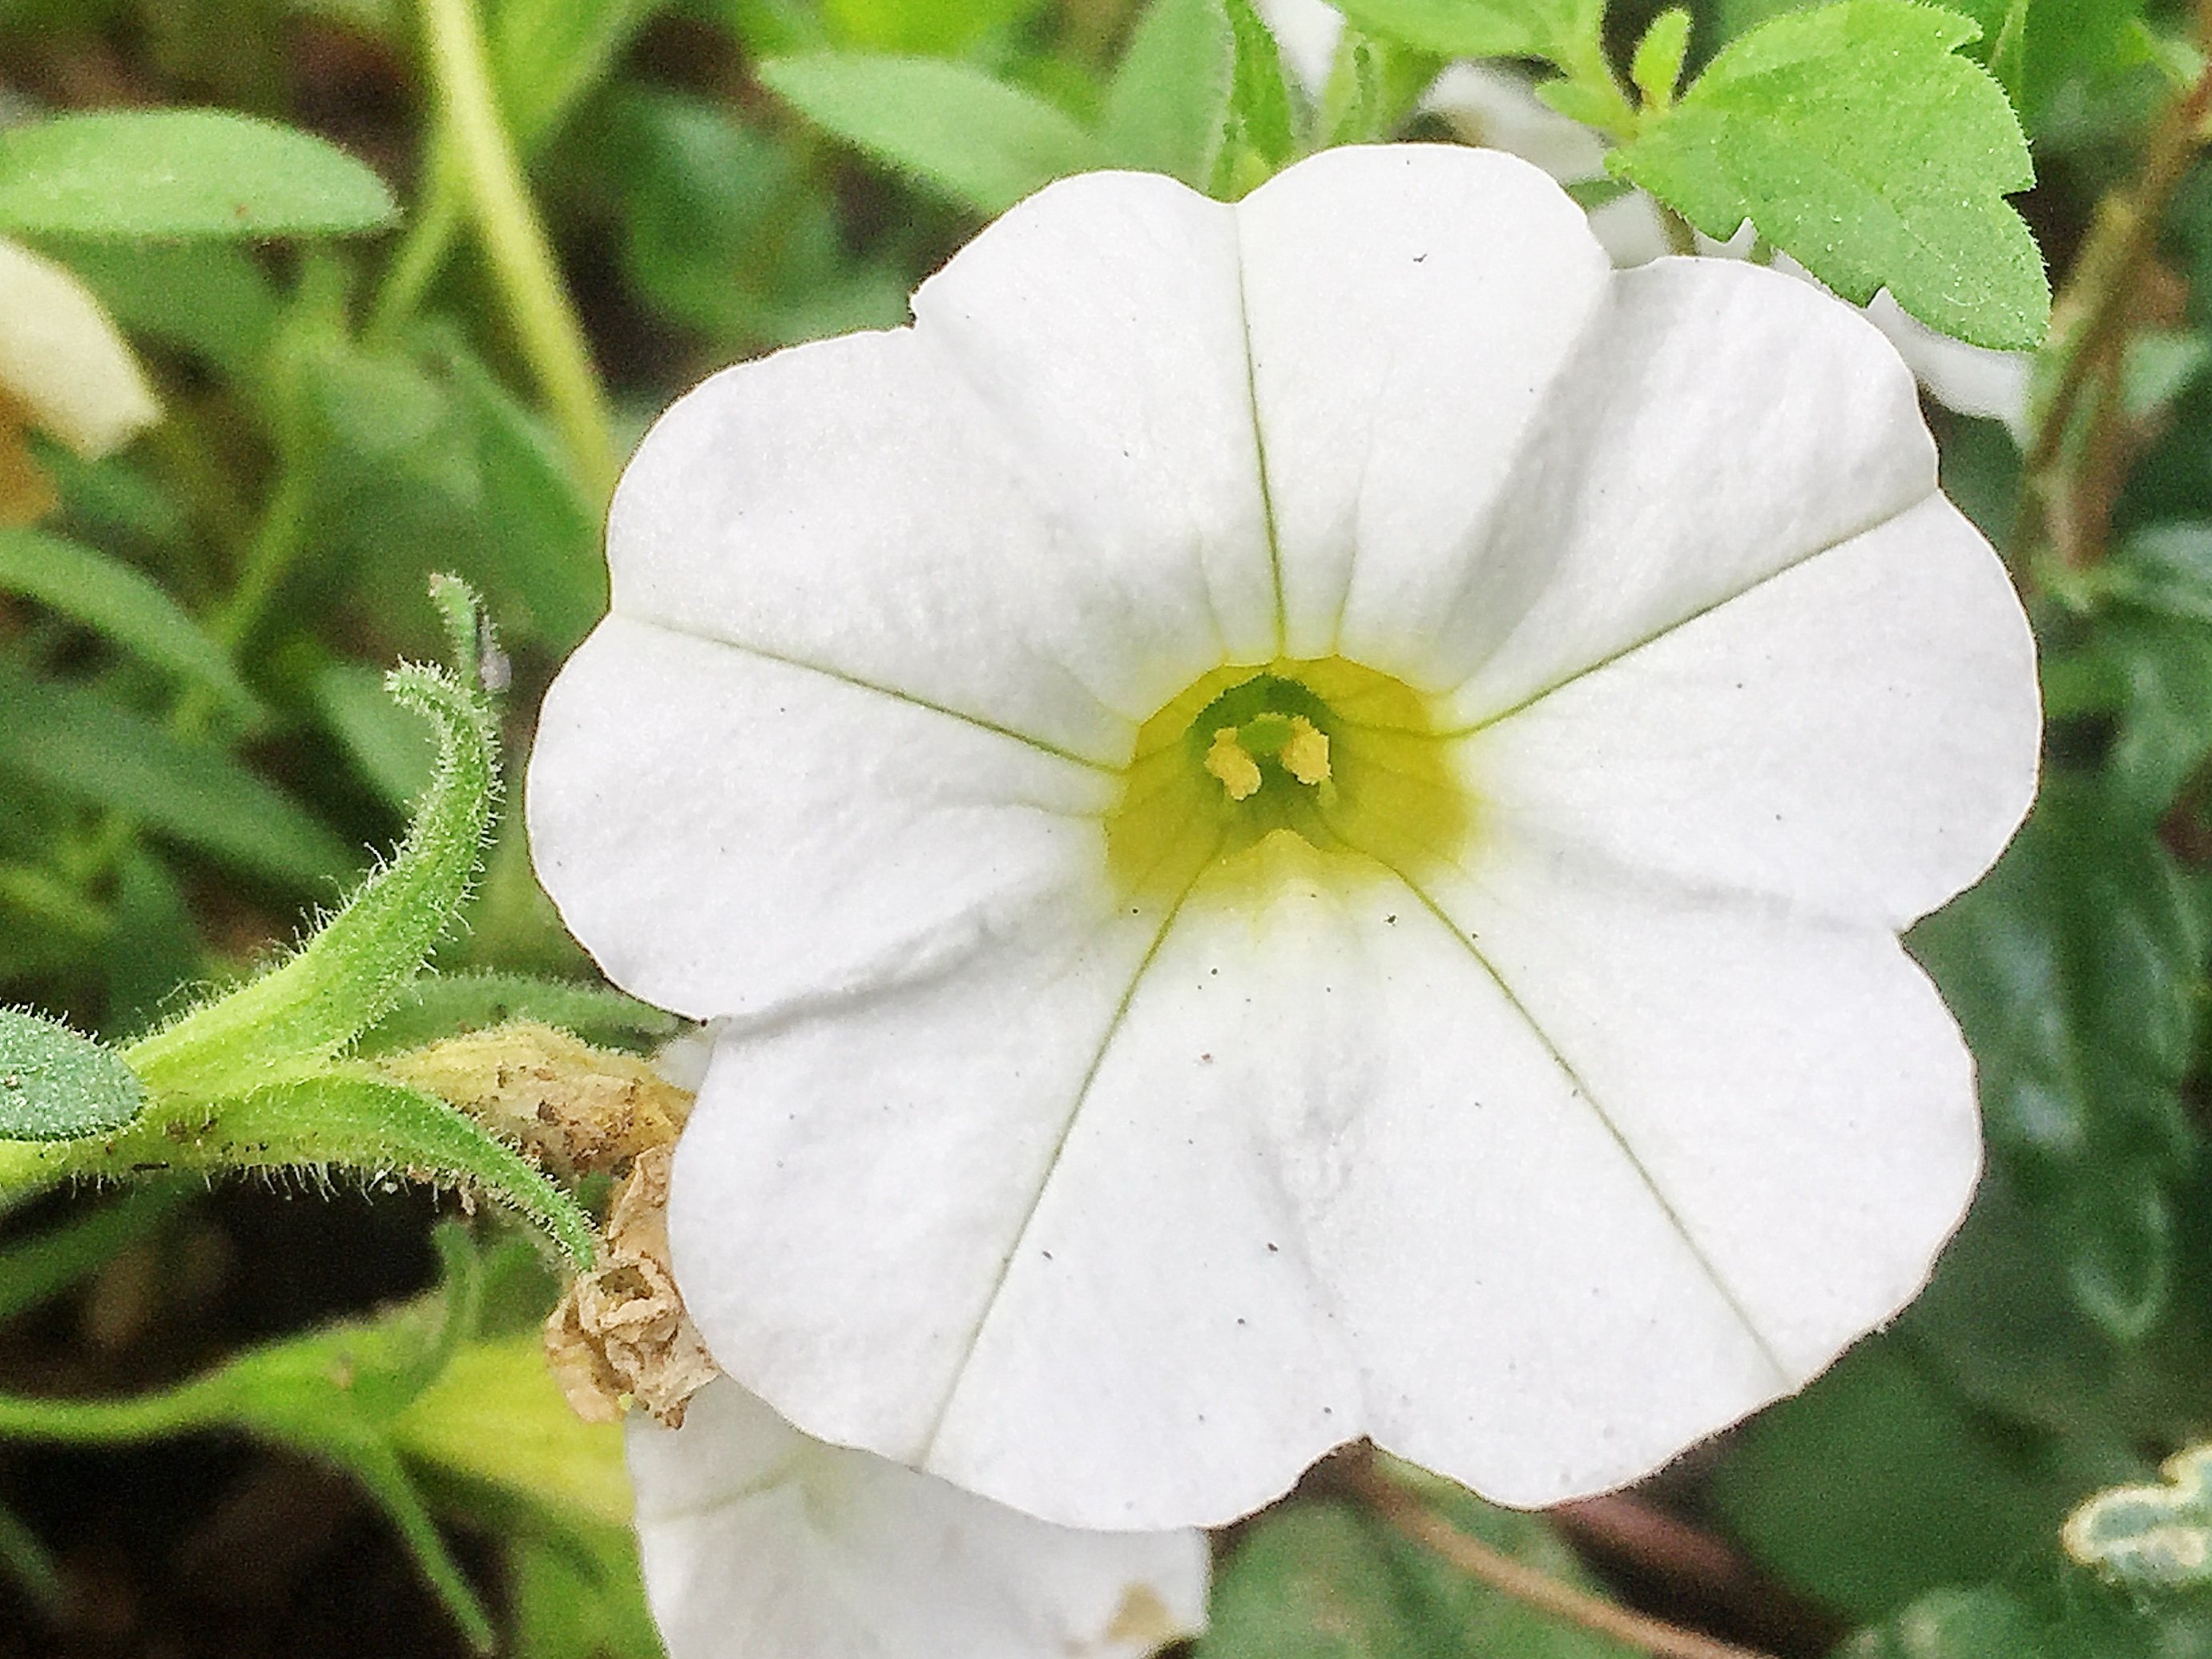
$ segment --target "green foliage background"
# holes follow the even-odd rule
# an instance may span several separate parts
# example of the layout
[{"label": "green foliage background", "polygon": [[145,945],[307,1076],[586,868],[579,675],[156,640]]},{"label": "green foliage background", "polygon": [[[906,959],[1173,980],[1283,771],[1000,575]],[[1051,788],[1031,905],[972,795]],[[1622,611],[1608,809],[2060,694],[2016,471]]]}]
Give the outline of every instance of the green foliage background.
[{"label": "green foliage background", "polygon": [[[91,464],[34,439],[60,505],[35,525],[0,530],[0,996],[123,1046],[209,988],[238,983],[359,879],[472,752],[454,724],[493,718],[451,680],[429,726],[384,694],[390,663],[443,654],[430,572],[454,570],[483,592],[513,662],[501,734],[518,763],[538,692],[605,605],[598,526],[618,457],[660,406],[710,369],[792,342],[904,320],[906,293],[990,215],[1066,172],[1146,167],[1229,198],[1323,143],[1449,133],[1419,97],[1449,58],[1514,58],[1613,147],[1592,202],[1638,185],[1659,198],[1681,243],[1741,224],[1856,302],[1885,287],[1915,316],[1985,347],[2043,348],[2021,430],[1932,407],[1948,487],[2008,556],[2040,635],[2051,732],[2043,800],[1995,875],[1912,936],[1979,1060],[1990,1166],[1976,1207],[1924,1297],[1812,1387],[1630,1498],[1549,1518],[1512,1516],[1401,1476],[1462,1530],[1559,1581],[1784,1654],[1903,1659],[2212,1655],[2212,1589],[2116,1587],[2060,1547],[2068,1515],[2212,1432],[2212,1216],[2203,1011],[2212,921],[2212,170],[2199,157],[2209,88],[2197,21],[2165,0],[1978,0],[1948,13],[1898,0],[1705,0],[1685,11],[1626,0],[1357,0],[1328,86],[1302,88],[1242,0],[0,0],[0,232],[68,264],[123,324],[157,380],[165,418],[123,453]],[[146,1353],[125,1404],[53,1398],[115,1374],[66,1351],[123,1268],[203,1236],[225,1200],[196,1182],[15,1200],[0,1239],[0,1652],[155,1651],[94,1631],[99,1553],[41,1516],[30,1443],[112,1446],[223,1427],[343,1470],[371,1494],[437,1597],[386,1610],[352,1650],[630,1656],[655,1651],[623,1526],[617,1447],[561,1417],[526,1334],[553,1291],[538,1255],[489,1221],[445,1237],[434,1291],[424,1206],[387,1192],[409,1166],[470,1176],[587,1250],[574,1205],[459,1143],[440,1102],[368,1097],[352,1058],[531,1011],[603,1041],[642,1047],[670,1026],[602,990],[537,890],[513,824],[496,831],[464,930],[444,928],[469,881],[467,814],[439,866],[403,860],[380,889],[418,908],[374,973],[320,942],[260,986],[337,973],[337,1012],[255,989],[316,1026],[289,1080],[359,1135],[274,1160],[372,1193],[416,1246],[380,1293],[423,1292],[394,1315],[335,1293],[288,1329]],[[1450,1568],[1328,1478],[1223,1539],[1210,1658],[1420,1656],[1564,1659],[1632,1650]],[[13,1136],[103,1133],[138,1107],[104,1050],[10,1016],[0,1060],[62,1068]],[[194,1058],[141,1047],[144,1075],[222,1098],[231,1034]],[[127,1507],[131,1476],[97,1460],[70,1467]],[[373,933],[368,896],[325,939]],[[348,1200],[301,1192],[346,1237]]]}]

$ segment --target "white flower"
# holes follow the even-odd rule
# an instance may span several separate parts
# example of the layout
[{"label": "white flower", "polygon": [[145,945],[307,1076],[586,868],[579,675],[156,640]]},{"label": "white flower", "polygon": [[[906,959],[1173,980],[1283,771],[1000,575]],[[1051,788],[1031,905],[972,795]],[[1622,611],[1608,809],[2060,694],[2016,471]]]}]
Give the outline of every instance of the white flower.
[{"label": "white flower", "polygon": [[1113,1534],[1077,1532],[1030,1518],[871,1455],[830,1447],[798,1434],[762,1403],[725,1379],[696,1396],[684,1427],[672,1431],[633,1418],[628,1439],[647,1591],[672,1659],[1136,1659],[1203,1627],[1208,1571],[1207,1541],[1200,1533]]},{"label": "white flower", "polygon": [[51,497],[22,446],[21,428],[37,426],[88,459],[101,456],[159,417],[159,409],[131,351],[94,300],[64,267],[0,237],[0,522],[29,519],[51,504]]},{"label": "white flower", "polygon": [[529,793],[537,860],[567,920],[619,984],[724,1025],[676,1163],[670,1224],[678,1282],[717,1362],[799,1425],[1066,1524],[1146,1528],[1219,1522],[1272,1498],[1316,1455],[1358,1435],[1507,1502],[1535,1505],[1619,1484],[1806,1379],[1912,1296],[1969,1196],[1979,1159],[1971,1064],[1951,1020],[1895,935],[1986,868],[2031,799],[2039,725],[2029,633],[1996,557],[1937,490],[1910,374],[1862,316],[1771,270],[1679,258],[1615,273],[1571,203],[1532,167],[1490,151],[1407,146],[1326,151],[1228,207],[1153,176],[1096,174],[1057,184],[999,221],[916,294],[913,328],[810,344],[716,376],[665,416],[630,465],[611,517],[614,609],[545,702]]}]

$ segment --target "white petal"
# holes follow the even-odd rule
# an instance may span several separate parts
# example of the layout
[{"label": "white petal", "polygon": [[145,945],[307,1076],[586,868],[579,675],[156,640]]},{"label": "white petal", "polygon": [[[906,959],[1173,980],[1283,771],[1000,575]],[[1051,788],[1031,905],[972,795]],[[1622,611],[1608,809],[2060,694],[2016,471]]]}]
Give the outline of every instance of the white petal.
[{"label": "white petal", "polygon": [[1423,665],[1409,628],[1468,576],[1468,544],[1492,507],[1547,391],[1603,303],[1610,268],[1579,211],[1539,170],[1510,156],[1458,148],[1408,146],[1328,150],[1263,185],[1238,207],[1252,369],[1286,611],[1286,654],[1302,659],[1341,653],[1401,677]]},{"label": "white petal", "polygon": [[889,1462],[807,1440],[734,1383],[719,1380],[694,1399],[680,1431],[631,1419],[629,1453],[647,1591],[672,1659],[1133,1659],[1202,1627],[1208,1567],[1206,1539],[1195,1532],[1099,1534],[1061,1528],[1009,1510]]},{"label": "white petal", "polygon": [[10,398],[28,411],[33,421],[88,459],[105,454],[160,417],[160,410],[131,351],[90,294],[62,266],[0,237],[0,402]]},{"label": "white petal", "polygon": [[1192,650],[1189,629],[1207,624],[1211,657],[1178,659],[1127,704],[1141,718],[1220,660],[1262,661],[1274,651],[1274,598],[1241,306],[1236,214],[1164,177],[1104,173],[1060,181],[1021,204],[975,240],[915,295],[916,323],[1009,434],[1042,495],[1073,529],[1085,560],[1076,574],[1178,651]]},{"label": "white petal", "polygon": [[1470,791],[1516,833],[1583,848],[1686,885],[1764,894],[1801,907],[1901,928],[1977,879],[2009,838],[2033,797],[2039,736],[2033,641],[2005,571],[1977,532],[1939,495],[1873,532],[1799,564],[1644,647],[1585,674],[1466,741],[1457,759]]},{"label": "white petal", "polygon": [[1904,311],[1886,288],[1865,308],[1869,319],[1888,337],[1918,379],[1939,402],[1963,414],[2002,421],[2024,445],[2028,438],[2028,401],[2033,362],[2033,354],[1978,348],[1939,332]]},{"label": "white petal", "polygon": [[1273,653],[1274,603],[1239,305],[1233,212],[1157,176],[1103,173],[1063,182],[1025,203],[983,233],[916,294],[915,328],[817,343],[724,372],[680,400],[650,432],[617,490],[608,535],[615,608],[891,689],[1103,761],[1125,759],[1135,724],[1225,656],[1260,661]]},{"label": "white petal", "polygon": [[1462,563],[1462,586],[1432,612],[1413,680],[1439,689],[1457,685],[1456,713],[1470,722],[1488,718],[1826,548],[1873,528],[1935,493],[1936,464],[1910,374],[1885,339],[1854,310],[1771,270],[1719,261],[1668,258],[1615,276],[1613,307],[1557,385],[1479,551]]},{"label": "white petal", "polygon": [[966,1487],[1066,1523],[1133,1528],[1228,1521],[1279,1493],[1316,1454],[1364,1432],[1516,1501],[1543,1502],[1626,1480],[1784,1387],[1783,1377],[1606,1126],[1470,952],[1409,891],[1382,877],[1354,899],[1292,880],[1264,917],[1199,901],[1183,913],[1117,1014],[1131,969],[1043,976],[1024,963],[791,1033],[725,1042],[679,1154],[671,1222],[678,1268],[716,1358],[814,1431],[915,1461]]},{"label": "white petal", "polygon": [[[1503,150],[1532,161],[1563,184],[1603,179],[1607,141],[1595,131],[1552,109],[1535,96],[1534,83],[1527,75],[1496,62],[1460,62],[1448,65],[1422,99],[1423,109],[1443,118],[1463,141]],[[1644,264],[1671,252],[1664,223],[1652,198],[1641,191],[1631,191],[1589,211],[1589,228],[1617,268]]]},{"label": "white petal", "polygon": [[542,881],[611,976],[647,1000],[695,1017],[750,1014],[860,995],[877,985],[946,970],[981,945],[1002,935],[1060,925],[1066,887],[1099,884],[1104,811],[1117,785],[1108,775],[974,723],[827,675],[620,616],[609,618],[569,661],[543,705],[527,802],[533,854]]},{"label": "white petal", "polygon": [[1009,940],[948,972],[788,1020],[718,1031],[715,1055],[674,1160],[669,1222],[672,1260],[688,1304],[718,1363],[814,1435],[919,1462],[1013,1241],[1054,1159],[1060,1136],[1162,920],[1125,913],[1066,921],[1064,938]]},{"label": "white petal", "polygon": [[678,403],[653,428],[624,475],[610,517],[609,544],[614,611],[884,687],[1098,758],[1119,758],[1133,729],[1085,683],[1131,630],[1070,590],[1069,568],[1082,561],[1024,489],[994,426],[912,331],[851,336],[788,350],[713,377]]},{"label": "white petal", "polygon": [[1972,1063],[1943,1004],[1886,927],[1813,918],[1785,902],[1674,886],[1563,844],[1493,836],[1478,865],[1432,890],[1613,1127],[1795,1386],[1911,1299],[1964,1211],[1980,1165]]},{"label": "white petal", "polygon": [[1220,1522],[1273,1497],[1319,1451],[1361,1433],[1509,1501],[1541,1504],[1620,1483],[1772,1395],[1782,1378],[1603,1122],[1473,955],[1410,891],[1384,880],[1353,897],[1291,879],[1262,916],[1194,903],[1143,980],[1019,1243],[930,1455],[950,1478],[1063,1519],[1150,1525],[1171,1514]]}]

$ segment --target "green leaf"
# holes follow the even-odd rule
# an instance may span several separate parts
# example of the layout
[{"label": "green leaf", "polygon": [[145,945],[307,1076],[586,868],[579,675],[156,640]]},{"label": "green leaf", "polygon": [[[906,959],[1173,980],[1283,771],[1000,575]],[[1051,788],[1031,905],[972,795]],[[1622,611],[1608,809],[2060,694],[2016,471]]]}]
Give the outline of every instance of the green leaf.
[{"label": "green leaf", "polygon": [[676,1036],[684,1024],[676,1017],[605,987],[508,973],[424,976],[410,987],[400,1004],[362,1036],[363,1052],[384,1053],[421,1045],[441,1038],[518,1020],[534,1020],[565,1030],[594,1044],[638,1049]]},{"label": "green leaf", "polygon": [[625,273],[649,307],[707,335],[734,355],[749,355],[763,343],[788,343],[860,329],[895,327],[905,321],[911,280],[887,248],[856,262],[846,250],[838,210],[826,185],[790,146],[737,119],[726,106],[694,96],[632,86],[616,106]]},{"label": "green leaf", "polygon": [[557,1540],[527,1533],[510,1539],[507,1560],[513,1609],[509,1639],[514,1659],[661,1659],[664,1650],[644,1592],[635,1534],[626,1526],[585,1530],[572,1527]]},{"label": "green leaf", "polygon": [[1572,120],[1601,131],[1618,131],[1626,107],[1624,95],[1587,82],[1559,78],[1539,82],[1533,89],[1534,95],[1542,104]]},{"label": "green leaf", "polygon": [[[132,1045],[131,1062],[155,1088],[168,1095],[203,1097],[234,1093],[249,1079],[264,1081],[313,1073],[397,1003],[439,938],[451,927],[477,869],[497,787],[497,737],[487,696],[438,670],[410,664],[392,672],[386,684],[393,697],[431,721],[440,734],[437,772],[394,862],[365,882],[343,909],[286,963]],[[477,651],[473,595],[463,616],[450,618],[457,660],[471,665]]]},{"label": "green leaf", "polygon": [[141,1110],[145,1095],[139,1079],[114,1051],[61,1024],[20,1010],[0,1008],[0,1139],[56,1140],[99,1133],[129,1123]]},{"label": "green leaf", "polygon": [[35,1534],[12,1510],[0,1506],[0,1566],[20,1590],[25,1593],[56,1628],[65,1625],[72,1608],[71,1592],[52,1554]]},{"label": "green leaf", "polygon": [[314,888],[346,878],[356,866],[351,849],[297,805],[216,749],[186,743],[137,714],[84,688],[34,678],[0,661],[0,773],[125,814],[150,829],[290,887]]},{"label": "green leaf", "polygon": [[276,289],[247,250],[222,241],[128,242],[47,237],[40,246],[83,280],[118,321],[134,331],[151,334],[199,353],[235,379],[246,380],[255,370],[276,325],[280,307]]},{"label": "green leaf", "polygon": [[574,1415],[548,1369],[543,1337],[536,1328],[495,1341],[470,1343],[459,1349],[432,1386],[414,1400],[393,1424],[396,1443],[409,1456],[509,1491],[550,1511],[610,1527],[628,1527],[633,1505],[619,1425],[586,1423]]},{"label": "green leaf", "polygon": [[[1350,1501],[1292,1503],[1256,1521],[1218,1572],[1209,1611],[1209,1629],[1195,1644],[1194,1659],[1626,1659],[1635,1650],[1550,1617],[1469,1578]],[[1540,1516],[1496,1509],[1432,1477],[1386,1462],[1398,1484],[1409,1486],[1461,1529],[1551,1577],[1583,1586],[1588,1582],[1573,1556]]]},{"label": "green leaf", "polygon": [[762,83],[817,124],[891,167],[985,215],[997,215],[1055,179],[1108,165],[1109,154],[1097,139],[1055,106],[970,66],[927,58],[831,52],[771,60],[758,66]]},{"label": "green leaf", "polygon": [[495,1641],[492,1625],[435,1528],[389,1437],[388,1425],[436,1376],[473,1318],[477,1288],[471,1255],[442,1231],[438,1239],[449,1271],[443,1291],[371,1323],[349,1323],[246,1352],[219,1368],[168,1390],[114,1401],[0,1398],[0,1435],[30,1440],[94,1445],[131,1443],[207,1428],[231,1426],[337,1465],[362,1483],[399,1531],[424,1575],[477,1650],[489,1653]]},{"label": "green leaf", "polygon": [[390,192],[370,168],[324,141],[295,130],[227,111],[198,108],[75,115],[0,130],[0,229],[45,235],[252,238],[365,231],[389,223],[397,212]]},{"label": "green leaf", "polygon": [[2162,1484],[2122,1486],[2101,1492],[2081,1505],[2069,1518],[2062,1534],[2069,1557],[2113,1583],[2142,1592],[2166,1592],[2212,1587],[2212,1446],[2198,1445],[2176,1455],[2164,1465]]},{"label": "green leaf", "polygon": [[326,665],[316,673],[310,685],[311,696],[327,728],[337,737],[365,779],[387,804],[404,812],[428,788],[435,774],[438,749],[434,735],[386,691],[383,675],[363,663],[341,662]]},{"label": "green leaf", "polygon": [[2016,1559],[2046,1545],[2078,1490],[2072,1482],[2043,1466],[1999,1426],[1972,1416],[1893,1343],[1874,1338],[1850,1352],[1802,1394],[1775,1405],[1753,1420],[1717,1474],[1712,1497],[1730,1529],[1767,1565],[1800,1589],[1862,1618],[1885,1618],[1919,1594],[1946,1583],[1977,1582],[2008,1570]]},{"label": "green leaf", "polygon": [[2021,128],[1998,85],[1954,50],[1977,33],[1970,19],[1910,0],[1840,0],[1839,3],[1776,17],[1726,47],[1672,108],[1648,115],[1638,137],[1610,160],[1614,170],[1667,203],[1707,234],[1725,240],[1748,217],[1765,238],[1844,298],[1863,305],[1885,285],[1905,310],[1940,331],[1981,346],[2014,349],[2039,343],[2047,319],[2050,294],[2040,257],[2025,225],[2002,198],[2034,182]]},{"label": "green leaf", "polygon": [[2094,702],[2116,718],[2119,726],[2104,766],[2110,808],[2146,825],[2160,819],[2212,753],[2212,525],[2168,522],[2130,535],[2102,569],[2106,603],[2078,658],[2078,666],[2095,682]]},{"label": "green leaf", "polygon": [[1942,988],[1978,1060],[1984,1112],[1995,1149],[2030,1166],[2057,1170],[2103,1164],[2124,1149],[2184,1164],[2195,1157],[2200,1139],[2178,1095],[2194,1046],[2196,984],[2205,943],[2175,861],[2145,825],[2112,823],[2092,783],[2055,772],[2031,818],[1993,872],[1978,887],[1913,930],[1911,947]]},{"label": "green leaf", "polygon": [[462,1507],[504,1539],[510,1616],[507,1650],[520,1659],[660,1659],[661,1649],[645,1599],[630,1521],[632,1504],[620,1425],[583,1423],[569,1407],[549,1371],[537,1317],[526,1328],[506,1338],[462,1346],[438,1379],[391,1425],[394,1443],[410,1464],[435,1472],[445,1486],[464,1484]]},{"label": "green leaf", "polygon": [[2074,84],[2106,75],[2121,65],[2130,37],[2143,10],[2142,0],[2015,0],[2008,9],[1991,56],[1990,68],[2016,103],[2029,132],[2040,135],[2059,95]]},{"label": "green leaf", "polygon": [[2004,1589],[1990,1586],[1968,1589],[1947,1588],[1930,1591],[1885,1626],[1863,1632],[1837,1652],[1836,1659],[2045,1659],[2046,1650],[2039,1639],[2045,1625],[2017,1595]]},{"label": "green leaf", "polygon": [[1549,58],[1567,67],[1584,60],[1600,39],[1605,0],[1341,0],[1337,8],[1358,28],[1443,58],[1534,57]]},{"label": "green leaf", "polygon": [[1224,0],[1235,44],[1235,61],[1228,116],[1228,140],[1216,169],[1215,194],[1226,198],[1237,198],[1292,160],[1299,147],[1299,137],[1288,77],[1275,39],[1249,0]]},{"label": "green leaf", "polygon": [[1671,103],[1681,74],[1692,27],[1691,14],[1679,6],[1662,12],[1652,22],[1638,46],[1631,65],[1631,79],[1649,106],[1662,109]]},{"label": "green leaf", "polygon": [[471,356],[453,341],[442,352],[456,395],[455,407],[472,434],[483,501],[487,548],[501,590],[513,593],[525,609],[520,623],[528,635],[560,654],[572,650],[607,611],[607,569],[600,551],[601,512],[574,471],[564,449],[540,418],[520,404]]},{"label": "green leaf", "polygon": [[992,31],[1018,21],[1040,9],[1042,0],[823,0],[823,12],[835,38],[841,45],[878,52],[948,56],[957,54]]},{"label": "green leaf", "polygon": [[83,544],[33,529],[0,527],[0,590],[30,598],[106,636],[147,661],[208,689],[240,720],[253,720],[261,714],[257,702],[237,675],[227,653],[156,583],[137,569]]},{"label": "green leaf", "polygon": [[0,1321],[5,1321],[51,1299],[102,1267],[124,1250],[151,1236],[198,1189],[197,1182],[174,1182],[144,1184],[50,1230],[0,1248]]},{"label": "green leaf", "polygon": [[[2173,1421],[2164,1389],[2143,1382],[2152,1356],[2120,1341],[2083,1309],[2069,1279],[2081,1242],[2069,1235],[2061,1206],[2025,1189],[2006,1158],[1991,1159],[1965,1223],[1942,1255],[1928,1288],[1907,1310],[1897,1328],[1916,1357],[1927,1361],[1930,1376],[1975,1409],[2019,1423],[2051,1446],[2066,1442],[2069,1463],[2079,1462],[2091,1480],[2125,1478],[2137,1473],[2136,1445],[2161,1439]],[[2194,1411],[2193,1388],[2184,1389],[2183,1420]]]},{"label": "green leaf", "polygon": [[1974,1053],[1992,1157],[2007,1163],[2066,1248],[2065,1276],[2078,1308],[2123,1346],[2140,1340],[2161,1311],[2172,1276],[2172,1190],[2201,1153],[2203,1139],[2180,1094],[2195,1046],[2198,975],[2206,940],[2181,872],[2148,823],[2113,810],[2100,780],[2053,768],[2036,811],[1995,870],[1978,887],[1915,930],[1911,945],[1941,987]]},{"label": "green leaf", "polygon": [[538,1228],[574,1267],[588,1268],[595,1254],[595,1235],[588,1216],[533,1164],[442,1099],[359,1067],[347,1067],[266,1086],[216,1103],[210,1117],[220,1126],[219,1138],[172,1153],[176,1166],[215,1170],[349,1170],[374,1177],[397,1177],[485,1194],[512,1208]]},{"label": "green leaf", "polygon": [[754,60],[825,48],[830,44],[826,26],[813,0],[714,0],[710,9]]},{"label": "green leaf", "polygon": [[638,28],[666,3],[666,0],[500,0],[488,27],[488,44],[500,94],[501,112],[517,145],[526,151],[541,143],[585,92],[602,80]]},{"label": "green leaf", "polygon": [[1225,133],[1237,56],[1237,41],[1221,0],[1154,0],[1142,15],[1109,88],[1098,134],[1112,166],[1165,173],[1198,189],[1210,181]]}]

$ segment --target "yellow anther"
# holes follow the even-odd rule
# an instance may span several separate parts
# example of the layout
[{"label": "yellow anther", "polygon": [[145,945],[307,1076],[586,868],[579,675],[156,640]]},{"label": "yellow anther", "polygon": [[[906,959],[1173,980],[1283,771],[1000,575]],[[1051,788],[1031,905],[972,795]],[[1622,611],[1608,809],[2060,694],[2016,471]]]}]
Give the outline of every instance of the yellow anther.
[{"label": "yellow anther", "polygon": [[1263,780],[1257,763],[1238,741],[1238,729],[1233,726],[1218,728],[1204,760],[1205,769],[1221,781],[1231,799],[1242,801],[1258,791]]},{"label": "yellow anther", "polygon": [[1329,739],[1304,716],[1297,715],[1291,720],[1291,734],[1278,752],[1282,765],[1298,782],[1310,786],[1317,785],[1330,776]]}]

